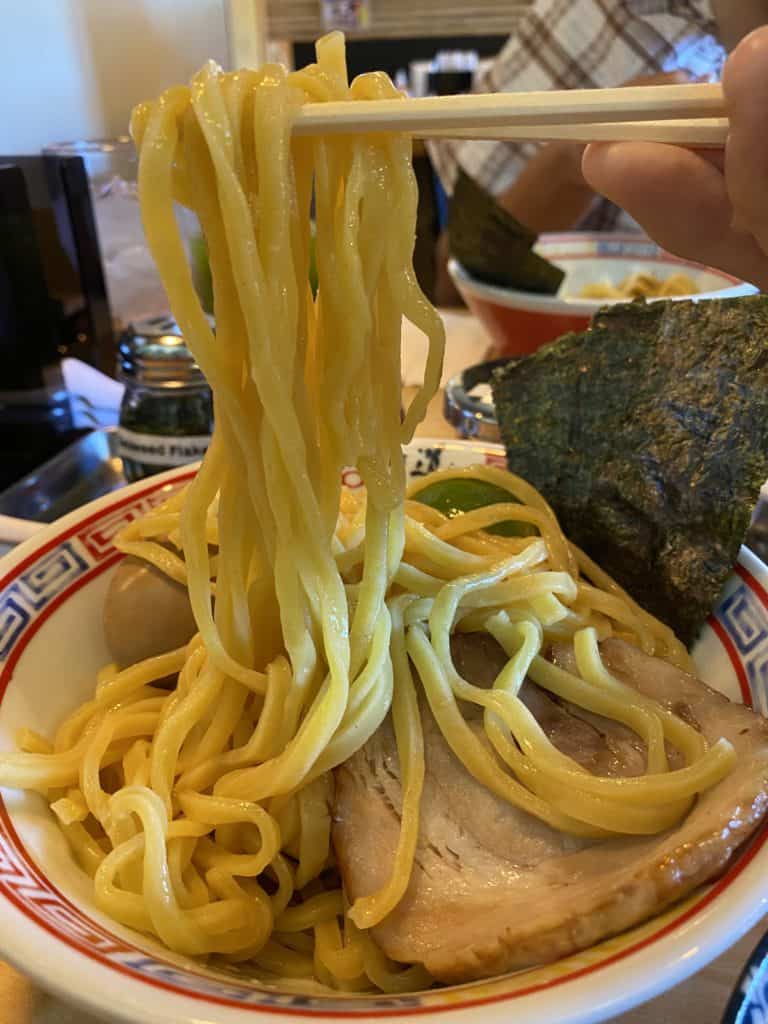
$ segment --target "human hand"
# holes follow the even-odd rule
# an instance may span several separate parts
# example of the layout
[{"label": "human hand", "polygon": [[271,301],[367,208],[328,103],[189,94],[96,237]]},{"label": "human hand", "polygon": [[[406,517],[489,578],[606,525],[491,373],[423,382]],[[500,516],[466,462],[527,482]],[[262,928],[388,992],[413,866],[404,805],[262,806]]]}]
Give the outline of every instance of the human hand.
[{"label": "human hand", "polygon": [[656,242],[674,253],[724,270],[768,290],[768,99],[768,25],[753,32],[742,41],[727,60],[722,80],[730,126],[726,149],[694,151],[668,145],[627,142],[589,145],[583,155],[582,170],[590,186],[629,212]]},{"label": "human hand", "polygon": [[637,86],[659,86],[685,84],[690,84],[697,80],[687,71],[682,69],[679,69],[667,72],[659,72],[648,74],[648,73],[635,76],[622,83],[622,87]]},{"label": "human hand", "polygon": [[[547,172],[554,175],[561,185],[586,185],[582,167],[583,155],[586,147],[584,143],[561,141],[547,144],[544,148],[549,152],[550,158],[547,162]],[[621,87],[642,86],[657,86],[689,84],[694,80],[686,70],[675,70],[670,72],[662,72],[637,75],[621,83]],[[545,227],[538,230],[561,230],[562,227]]]}]

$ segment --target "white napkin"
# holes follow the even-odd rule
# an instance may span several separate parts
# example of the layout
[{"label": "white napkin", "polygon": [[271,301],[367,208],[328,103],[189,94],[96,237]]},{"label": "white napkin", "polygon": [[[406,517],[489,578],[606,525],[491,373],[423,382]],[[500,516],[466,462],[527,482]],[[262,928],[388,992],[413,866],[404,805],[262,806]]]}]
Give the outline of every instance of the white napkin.
[{"label": "white napkin", "polygon": [[69,357],[62,360],[61,368],[65,386],[72,397],[72,407],[76,428],[91,428],[115,425],[118,421],[119,411],[124,389],[122,384],[89,365],[76,358]]}]

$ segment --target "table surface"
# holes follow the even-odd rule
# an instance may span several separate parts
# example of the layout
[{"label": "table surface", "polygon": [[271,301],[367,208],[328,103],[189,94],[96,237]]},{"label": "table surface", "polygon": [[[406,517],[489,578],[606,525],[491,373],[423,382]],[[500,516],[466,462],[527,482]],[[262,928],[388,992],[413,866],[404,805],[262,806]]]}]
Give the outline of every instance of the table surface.
[{"label": "table surface", "polygon": [[[696,975],[659,997],[615,1019],[612,1024],[718,1024],[730,994],[749,955],[768,926],[764,921],[728,951]],[[100,1024],[102,1023],[50,996],[22,975],[0,961],[0,1024]],[[432,402],[418,434],[425,437],[453,437],[453,432],[442,417],[442,395],[438,395]],[[406,405],[416,389],[408,386],[403,392]]]}]

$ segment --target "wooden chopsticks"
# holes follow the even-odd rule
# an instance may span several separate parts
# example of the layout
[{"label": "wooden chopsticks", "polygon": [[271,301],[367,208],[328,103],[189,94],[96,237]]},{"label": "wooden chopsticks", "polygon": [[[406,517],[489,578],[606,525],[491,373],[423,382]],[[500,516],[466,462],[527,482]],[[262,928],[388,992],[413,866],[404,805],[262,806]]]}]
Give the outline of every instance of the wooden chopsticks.
[{"label": "wooden chopsticks", "polygon": [[690,85],[625,87],[621,88],[517,93],[479,94],[413,99],[337,102],[305,106],[294,123],[295,134],[379,132],[384,131],[406,132],[420,138],[445,137],[478,139],[604,141],[632,139],[701,146],[721,146],[726,139],[728,124],[721,87],[715,83]]}]

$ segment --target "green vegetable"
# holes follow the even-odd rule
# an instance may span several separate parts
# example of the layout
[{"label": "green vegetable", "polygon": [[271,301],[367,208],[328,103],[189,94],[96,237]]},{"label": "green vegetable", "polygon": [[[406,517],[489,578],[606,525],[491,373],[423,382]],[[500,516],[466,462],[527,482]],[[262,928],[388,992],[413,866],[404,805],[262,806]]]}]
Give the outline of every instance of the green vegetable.
[{"label": "green vegetable", "polygon": [[213,287],[207,247],[204,237],[200,234],[189,240],[189,248],[193,281],[204,310],[209,313],[213,313]]},{"label": "green vegetable", "polygon": [[[412,496],[414,500],[431,507],[451,518],[457,515],[490,505],[502,503],[517,503],[516,499],[507,490],[482,480],[467,478],[452,478],[430,484]],[[503,536],[526,536],[535,535],[538,531],[531,524],[513,521],[506,521],[487,527],[487,532]]]},{"label": "green vegetable", "polygon": [[492,384],[496,410],[510,468],[539,489],[554,509],[566,534],[622,585],[644,607],[671,626],[686,644],[695,640],[735,562],[763,482],[768,478],[768,297],[754,296],[733,299],[619,304],[599,311],[587,332],[570,334],[495,372]]}]

